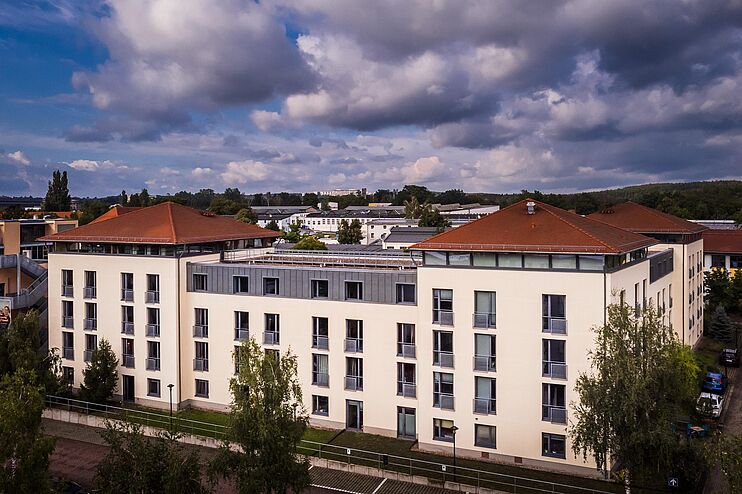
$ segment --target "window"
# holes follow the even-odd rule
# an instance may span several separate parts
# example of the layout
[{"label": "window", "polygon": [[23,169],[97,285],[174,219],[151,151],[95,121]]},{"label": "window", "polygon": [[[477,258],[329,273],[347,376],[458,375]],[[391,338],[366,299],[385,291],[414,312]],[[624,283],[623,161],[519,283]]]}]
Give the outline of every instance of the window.
[{"label": "window", "polygon": [[356,281],[345,281],[345,300],[363,300],[363,286],[362,282]]},{"label": "window", "polygon": [[433,439],[438,441],[453,442],[454,430],[453,431],[454,423],[452,420],[439,419],[433,418]]},{"label": "window", "polygon": [[134,340],[129,338],[122,338],[122,367],[133,368],[135,363],[134,356]]},{"label": "window", "polygon": [[448,255],[448,264],[454,266],[467,266],[471,265],[471,257],[469,253],[461,253],[450,252]]},{"label": "window", "polygon": [[203,338],[208,338],[208,309],[202,308],[195,308],[194,311],[194,337]]},{"label": "window", "polygon": [[433,364],[443,367],[453,367],[453,333],[446,331],[433,331]]},{"label": "window", "polygon": [[641,301],[640,294],[640,290],[639,283],[635,283],[634,288],[634,313],[635,317],[639,317],[641,310],[640,299]]},{"label": "window", "polygon": [[479,267],[497,267],[497,259],[496,254],[492,253],[473,253],[473,265]]},{"label": "window", "polygon": [[73,296],[73,271],[71,270],[64,269],[61,271],[62,279],[62,296],[71,297]]},{"label": "window", "polygon": [[68,386],[72,387],[74,384],[74,368],[72,367],[63,366],[62,368],[63,372],[63,380]]},{"label": "window", "polygon": [[85,271],[84,274],[85,283],[84,290],[84,298],[96,298],[96,286],[97,288],[96,271]]},{"label": "window", "polygon": [[74,360],[74,334],[71,332],[62,332],[63,358],[70,360]]},{"label": "window", "polygon": [[327,396],[317,395],[312,395],[312,414],[316,415],[329,416],[329,399]]},{"label": "window", "polygon": [[328,365],[329,359],[327,354],[312,354],[312,384],[325,387],[329,386],[329,363]]},{"label": "window", "polygon": [[740,255],[730,255],[730,268],[735,269],[737,269],[742,268],[742,256]]},{"label": "window", "polygon": [[577,257],[573,255],[553,254],[551,256],[551,269],[566,269],[573,270],[577,268]]},{"label": "window", "polygon": [[403,363],[397,363],[398,376],[397,381],[397,395],[405,397],[416,397],[416,368],[415,364],[409,363]]},{"label": "window", "polygon": [[160,308],[147,307],[146,314],[147,314],[146,337],[160,337]]},{"label": "window", "polygon": [[193,291],[207,291],[208,287],[207,276],[206,274],[193,274]]},{"label": "window", "polygon": [[134,307],[126,305],[121,307],[122,311],[122,327],[121,331],[123,334],[134,335]]},{"label": "window", "polygon": [[475,343],[474,370],[477,371],[487,372],[496,370],[496,339],[494,335],[478,334],[474,334]]},{"label": "window", "polygon": [[312,347],[317,349],[328,350],[329,346],[328,330],[329,326],[328,318],[322,317],[312,317]]},{"label": "window", "polygon": [[233,293],[238,294],[245,294],[249,292],[249,276],[233,276]]},{"label": "window", "polygon": [[565,385],[549,384],[544,383],[542,386],[542,420],[554,423],[567,424],[566,408],[565,389]]},{"label": "window", "polygon": [[397,436],[401,438],[410,438],[412,439],[416,438],[416,411],[414,408],[404,407],[397,407]]},{"label": "window", "polygon": [[590,256],[581,255],[579,258],[579,269],[587,271],[603,271],[603,266],[604,260],[603,256]]},{"label": "window", "polygon": [[479,424],[475,424],[475,445],[481,447],[492,448],[492,449],[496,448],[496,426],[491,426]]},{"label": "window", "polygon": [[565,459],[566,457],[566,449],[565,447],[566,443],[564,435],[551,434],[547,433],[542,433],[542,456]]},{"label": "window", "polygon": [[147,284],[147,290],[145,296],[145,303],[159,303],[160,299],[160,280],[159,275],[155,274],[146,274]]},{"label": "window", "polygon": [[84,361],[89,363],[92,359],[92,356],[97,347],[97,335],[85,334],[85,342]]},{"label": "window", "polygon": [[311,280],[311,298],[329,298],[329,284],[328,280],[323,280],[318,279],[314,280]]},{"label": "window", "polygon": [[234,321],[235,335],[234,339],[240,341],[248,338],[249,334],[249,313],[242,311],[234,311]]},{"label": "window", "polygon": [[446,289],[433,289],[433,323],[445,325],[453,325],[453,291]]},{"label": "window", "polygon": [[97,330],[97,303],[85,302],[85,314],[84,325],[83,330]]},{"label": "window", "polygon": [[199,341],[194,343],[195,347],[194,370],[201,371],[209,371],[208,352],[208,343]]},{"label": "window", "polygon": [[209,396],[209,381],[201,379],[195,379],[195,397],[208,398]]},{"label": "window", "polygon": [[121,301],[133,301],[134,279],[133,273],[121,273]]},{"label": "window", "polygon": [[396,286],[396,302],[399,304],[406,304],[404,303],[414,304],[416,300],[415,291],[415,285],[413,284],[398,283]]},{"label": "window", "polygon": [[424,265],[446,265],[446,261],[447,257],[445,252],[426,251],[428,252],[424,252]]},{"label": "window", "polygon": [[523,264],[523,258],[522,254],[517,254],[503,253],[498,255],[498,263],[499,267],[512,268],[522,268]]},{"label": "window", "polygon": [[280,344],[280,318],[279,314],[269,314],[264,314],[265,318],[264,341],[265,344]]},{"label": "window", "polygon": [[549,269],[549,256],[542,254],[525,254],[524,257],[524,267],[534,269]]},{"label": "window", "polygon": [[74,307],[72,301],[62,301],[62,327],[67,328],[73,328],[74,324]]},{"label": "window", "polygon": [[543,332],[558,334],[566,334],[566,318],[565,314],[566,296],[562,295],[542,295],[542,328]]},{"label": "window", "polygon": [[562,340],[544,339],[542,343],[543,354],[542,359],[542,376],[558,379],[566,379],[566,359],[565,346],[566,342]]},{"label": "window", "polygon": [[475,379],[475,388],[474,413],[489,414],[496,414],[496,381],[494,378],[480,377],[476,376]]},{"label": "window", "polygon": [[346,357],[346,376],[345,389],[354,391],[363,389],[363,359],[355,357]]},{"label": "window", "polygon": [[279,278],[267,277],[263,279],[263,295],[279,295]]},{"label": "window", "polygon": [[345,351],[348,352],[363,352],[363,320],[356,320],[346,319],[346,328]]},{"label": "window", "polygon": [[146,370],[159,371],[160,369],[160,343],[155,341],[147,341],[148,355],[146,365]]},{"label": "window", "polygon": [[726,264],[725,255],[713,254],[711,256],[711,267],[714,268],[722,268],[722,269],[726,267]]},{"label": "window", "polygon": [[434,380],[433,393],[433,406],[436,407],[453,410],[454,408],[454,378],[453,374],[449,373],[434,372],[433,375]]},{"label": "window", "polygon": [[643,292],[642,290],[643,295],[642,304],[642,310],[646,310],[647,308],[647,281],[645,278],[642,282]]},{"label": "window", "polygon": [[475,291],[475,313],[473,319],[473,326],[479,328],[496,328],[496,292],[480,291]]},{"label": "window", "polygon": [[147,379],[147,395],[153,397],[161,397],[161,388],[159,379]]},{"label": "window", "polygon": [[397,355],[403,357],[414,358],[416,357],[415,334],[415,324],[399,323],[398,322],[397,327],[398,336],[397,340]]}]

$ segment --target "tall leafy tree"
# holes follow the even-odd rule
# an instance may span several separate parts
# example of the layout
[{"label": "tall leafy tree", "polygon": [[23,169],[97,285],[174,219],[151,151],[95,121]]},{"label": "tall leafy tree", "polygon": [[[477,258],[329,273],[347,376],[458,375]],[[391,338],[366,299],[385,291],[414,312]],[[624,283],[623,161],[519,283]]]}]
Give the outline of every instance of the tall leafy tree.
[{"label": "tall leafy tree", "polygon": [[404,202],[405,212],[405,218],[410,219],[417,219],[421,217],[422,211],[422,206],[417,198],[413,196],[408,200]]},{"label": "tall leafy tree", "polygon": [[341,244],[360,244],[363,237],[362,230],[362,225],[358,219],[354,219],[350,222],[344,219],[342,219],[338,229],[338,242]]},{"label": "tall leafy tree", "polygon": [[245,223],[252,224],[256,224],[258,219],[256,213],[248,206],[241,208],[235,215],[235,220]]},{"label": "tall leafy tree", "polygon": [[704,279],[705,301],[708,308],[714,308],[720,305],[728,306],[733,305],[731,290],[732,284],[728,269],[715,268],[704,273]]},{"label": "tall leafy tree", "polygon": [[422,209],[422,212],[417,226],[424,227],[436,227],[437,231],[441,232],[450,225],[449,220],[442,215],[439,211],[427,203]]},{"label": "tall leafy tree", "polygon": [[302,403],[301,389],[297,376],[297,358],[289,352],[278,358],[271,353],[267,353],[252,339],[246,339],[235,356],[239,362],[238,375],[229,381],[233,398],[228,437],[210,466],[212,478],[223,477],[232,480],[240,494],[255,493],[273,493],[300,492],[310,484],[309,461],[298,453],[298,446],[307,427],[308,419],[306,410]]},{"label": "tall leafy tree", "polygon": [[302,225],[298,222],[292,222],[289,226],[289,231],[282,232],[282,238],[285,242],[290,243],[296,243],[300,241],[303,237],[300,231]]},{"label": "tall leafy tree", "polygon": [[82,212],[79,217],[78,222],[79,225],[83,225],[89,223],[106,212],[109,208],[105,203],[99,200],[89,200],[82,204]]},{"label": "tall leafy tree", "polygon": [[735,333],[734,330],[733,323],[727,314],[723,305],[719,304],[714,311],[708,330],[709,335],[713,338],[724,343],[730,343],[734,342]]},{"label": "tall leafy tree", "polygon": [[48,182],[48,189],[45,197],[43,206],[46,211],[69,211],[71,204],[71,198],[69,193],[67,171],[61,172],[57,170],[53,172],[52,180]]},{"label": "tall leafy tree", "polygon": [[118,197],[118,204],[122,206],[126,206],[128,202],[128,196],[125,190],[122,190]]},{"label": "tall leafy tree", "polygon": [[654,475],[670,473],[672,457],[678,446],[673,426],[675,420],[693,406],[699,369],[691,350],[680,342],[671,328],[664,326],[654,307],[650,306],[636,319],[628,305],[609,305],[607,322],[595,329],[596,335],[594,349],[588,353],[592,371],[578,375],[575,389],[578,396],[573,423],[569,429],[574,453],[593,458],[599,469],[620,468],[628,493],[632,480],[641,478],[650,470]]},{"label": "tall leafy tree", "polygon": [[119,361],[110,344],[107,339],[101,339],[97,348],[93,350],[91,358],[83,372],[83,382],[80,387],[80,396],[82,400],[98,403],[104,403],[110,399],[116,389],[118,381],[118,376],[117,369]]},{"label": "tall leafy tree", "polygon": [[715,451],[721,470],[728,482],[730,488],[729,493],[742,492],[742,434],[733,435],[729,434],[725,434],[719,442],[719,444]]},{"label": "tall leafy tree", "polygon": [[327,250],[326,244],[311,235],[307,235],[294,245],[293,249],[300,250]]},{"label": "tall leafy tree", "polygon": [[266,224],[266,228],[275,231],[280,231],[280,228],[278,224],[275,220],[272,220]]}]

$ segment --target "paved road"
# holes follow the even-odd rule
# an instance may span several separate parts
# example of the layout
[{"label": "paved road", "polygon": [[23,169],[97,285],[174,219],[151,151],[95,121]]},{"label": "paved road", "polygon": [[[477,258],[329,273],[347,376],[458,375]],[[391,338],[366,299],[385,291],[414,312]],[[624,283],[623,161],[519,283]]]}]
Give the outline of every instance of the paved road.
[{"label": "paved road", "polygon": [[[739,368],[730,370],[729,377],[732,384],[726,393],[723,414],[721,421],[723,425],[723,434],[728,435],[737,435],[742,434],[742,381],[742,373]],[[710,473],[705,485],[704,490],[704,494],[717,494],[730,491],[727,484],[719,468],[715,468]]]}]

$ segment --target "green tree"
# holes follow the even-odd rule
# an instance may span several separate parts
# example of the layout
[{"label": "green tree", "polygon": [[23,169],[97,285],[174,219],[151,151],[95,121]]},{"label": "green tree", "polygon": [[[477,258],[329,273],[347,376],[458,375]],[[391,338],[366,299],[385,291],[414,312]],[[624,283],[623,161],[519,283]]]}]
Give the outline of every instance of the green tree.
[{"label": "green tree", "polygon": [[436,201],[442,204],[465,204],[467,201],[467,196],[462,189],[449,189],[437,195],[435,198]]},{"label": "green tree", "polygon": [[436,227],[437,231],[441,232],[451,224],[448,219],[441,215],[439,211],[427,203],[422,209],[422,212],[417,226],[424,227]]},{"label": "green tree", "polygon": [[735,276],[731,277],[729,289],[729,295],[730,299],[728,308],[730,312],[737,314],[742,315],[742,271],[737,270]]},{"label": "green tree", "polygon": [[298,446],[307,427],[308,419],[306,410],[302,403],[301,389],[297,376],[297,358],[289,352],[278,358],[272,353],[267,353],[252,339],[246,339],[235,355],[239,363],[238,375],[230,380],[230,388],[233,396],[227,440],[220,448],[217,456],[210,465],[211,478],[221,477],[232,479],[239,493],[286,493],[288,489],[298,493],[310,485],[309,460],[298,453]]},{"label": "green tree", "polygon": [[99,490],[111,494],[154,493],[196,494],[209,492],[208,488],[201,483],[200,459],[196,449],[188,448],[177,441],[179,435],[167,432],[163,432],[153,438],[145,436],[141,426],[137,424],[108,422],[104,431],[99,434],[109,446],[109,451],[97,467],[96,476],[96,485]]},{"label": "green tree", "polygon": [[315,193],[305,193],[304,195],[303,193],[301,204],[307,206],[311,206],[316,208],[318,203],[319,203],[319,198],[317,194]]},{"label": "green tree", "polygon": [[7,375],[0,378],[0,492],[7,493],[31,494],[52,492],[51,480],[48,472],[49,456],[54,448],[54,440],[42,434],[41,422],[44,405],[44,388],[38,384],[33,371],[20,370],[12,375]]},{"label": "green tree", "polygon": [[715,451],[722,472],[729,483],[730,493],[738,492],[742,492],[742,434],[733,435],[727,434],[721,438],[718,446]]},{"label": "green tree", "polygon": [[239,211],[247,206],[247,204],[239,203],[223,197],[215,197],[211,202],[207,210],[218,215],[236,215]]},{"label": "green tree", "polygon": [[235,215],[235,220],[245,223],[252,224],[256,224],[258,219],[256,213],[248,206],[241,208]]},{"label": "green tree", "polygon": [[242,203],[245,199],[241,191],[237,188],[226,188],[222,195],[225,199],[231,200],[237,203]]},{"label": "green tree", "polygon": [[714,311],[708,331],[709,335],[710,336],[718,341],[725,343],[730,343],[734,342],[735,333],[734,330],[733,323],[727,314],[722,304],[719,304]]},{"label": "green tree", "polygon": [[632,482],[643,477],[651,469],[655,475],[669,473],[678,444],[673,425],[676,419],[692,408],[697,388],[697,377],[700,371],[691,350],[680,342],[671,328],[664,326],[654,307],[650,306],[636,319],[629,306],[610,305],[606,323],[594,329],[596,336],[594,348],[588,355],[592,371],[578,375],[575,388],[578,398],[575,406],[575,417],[569,429],[574,453],[593,457],[599,469],[619,467],[628,492]]},{"label": "green tree", "polygon": [[360,244],[363,237],[361,224],[358,219],[354,219],[349,223],[347,220],[343,219],[339,225],[337,237],[340,244]]},{"label": "green tree", "polygon": [[405,212],[405,218],[410,219],[417,219],[421,217],[422,211],[422,207],[420,203],[417,198],[413,196],[408,200],[404,202]]},{"label": "green tree", "polygon": [[118,197],[118,204],[122,206],[127,206],[128,202],[128,198],[127,194],[125,190],[124,191],[123,189]]},{"label": "green tree", "polygon": [[141,192],[139,194],[139,198],[140,206],[143,207],[147,207],[149,206],[151,201],[150,196],[147,189],[143,188]]},{"label": "green tree", "polygon": [[278,224],[275,220],[272,220],[266,224],[266,228],[275,231],[280,231],[280,228]]},{"label": "green tree", "polygon": [[705,301],[708,308],[714,308],[720,305],[728,306],[735,305],[731,299],[731,288],[732,284],[728,270],[720,268],[714,268],[704,273],[704,279]]},{"label": "green tree", "polygon": [[92,200],[90,201],[86,201],[82,206],[82,213],[79,217],[78,222],[79,225],[83,225],[89,223],[109,210],[108,206],[103,202],[99,200]]},{"label": "green tree", "polygon": [[301,227],[301,224],[297,222],[292,222],[289,226],[289,231],[282,232],[282,238],[285,242],[290,243],[297,243],[302,239],[302,235],[300,231]]},{"label": "green tree", "polygon": [[293,246],[293,249],[300,250],[327,250],[326,244],[312,236],[307,235]]},{"label": "green tree", "polygon": [[93,350],[91,358],[83,372],[83,382],[80,387],[80,398],[85,401],[91,401],[97,403],[104,403],[110,399],[116,389],[118,381],[118,376],[117,369],[119,361],[110,344],[106,339],[101,339],[97,348]]},{"label": "green tree", "polygon": [[43,209],[47,211],[69,211],[71,204],[71,198],[69,193],[67,171],[61,172],[57,170],[53,172],[52,180],[48,182],[48,190],[43,203]]}]

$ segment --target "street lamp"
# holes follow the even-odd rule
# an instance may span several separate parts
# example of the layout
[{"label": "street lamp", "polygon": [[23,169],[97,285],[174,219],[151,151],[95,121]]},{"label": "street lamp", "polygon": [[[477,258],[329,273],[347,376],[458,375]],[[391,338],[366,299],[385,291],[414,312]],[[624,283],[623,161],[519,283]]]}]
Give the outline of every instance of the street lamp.
[{"label": "street lamp", "polygon": [[453,425],[451,429],[452,430],[453,442],[453,479],[455,483],[457,480],[456,456],[456,432],[457,432],[459,428],[457,426]]},{"label": "street lamp", "polygon": [[172,393],[174,385],[174,384],[170,383],[172,384],[168,384],[170,401],[170,409],[169,413],[170,427],[171,433],[173,429],[172,417],[173,419],[173,410]]}]

